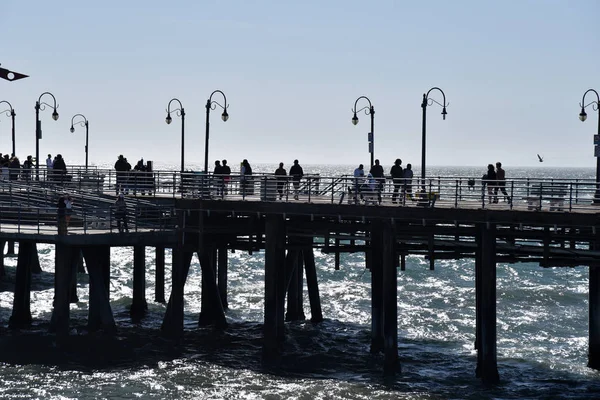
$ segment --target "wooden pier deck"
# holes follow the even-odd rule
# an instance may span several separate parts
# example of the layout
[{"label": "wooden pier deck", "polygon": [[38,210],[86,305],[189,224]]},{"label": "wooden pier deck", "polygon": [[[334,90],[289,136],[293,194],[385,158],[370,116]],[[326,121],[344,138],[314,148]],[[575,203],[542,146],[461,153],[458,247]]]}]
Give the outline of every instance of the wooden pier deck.
[{"label": "wooden pier deck", "polygon": [[[371,352],[385,354],[384,371],[391,373],[399,371],[397,312],[397,273],[405,269],[406,256],[424,255],[433,271],[437,260],[471,258],[475,266],[477,375],[487,382],[496,382],[499,378],[496,356],[496,263],[535,262],[544,267],[585,266],[589,267],[589,367],[600,368],[600,209],[590,199],[590,186],[572,185],[557,198],[550,192],[534,194],[513,190],[512,202],[490,203],[484,191],[462,192],[457,179],[452,179],[453,191],[439,190],[436,201],[403,199],[401,205],[392,203],[389,192],[383,192],[382,203],[348,204],[347,185],[338,190],[303,191],[295,201],[288,190],[280,201],[271,191],[274,186],[265,185],[253,193],[231,187],[226,194],[213,190],[182,193],[156,190],[143,196],[126,196],[131,208],[131,233],[118,233],[112,226],[109,208],[114,195],[103,187],[96,192],[82,192],[87,205],[79,209],[78,221],[67,235],[58,235],[47,215],[36,211],[25,202],[22,211],[0,210],[0,241],[19,241],[19,253],[13,313],[10,323],[13,327],[27,326],[31,319],[29,295],[30,274],[37,260],[36,243],[51,243],[56,245],[56,298],[52,325],[60,340],[67,340],[69,329],[69,304],[76,265],[83,255],[90,275],[90,329],[115,330],[109,298],[110,247],[131,245],[134,249],[132,318],[142,318],[146,309],[144,250],[147,246],[156,247],[157,292],[155,301],[164,301],[164,248],[172,248],[172,289],[161,329],[163,335],[180,338],[183,332],[184,288],[193,253],[197,253],[202,271],[202,301],[199,323],[226,326],[228,251],[265,251],[265,293],[264,358],[272,358],[284,351],[285,321],[304,318],[302,290],[305,281],[308,291],[312,321],[323,320],[314,257],[315,250],[336,255],[333,268],[341,269],[340,253],[361,252],[365,254],[365,268],[371,272],[372,296]],[[29,216],[44,215],[44,220],[14,223],[27,212]],[[90,229],[86,221],[100,216],[107,223]],[[39,193],[31,197],[31,203],[39,203]],[[529,182],[519,188],[530,191]],[[18,192],[20,197],[33,195],[29,193]]]}]

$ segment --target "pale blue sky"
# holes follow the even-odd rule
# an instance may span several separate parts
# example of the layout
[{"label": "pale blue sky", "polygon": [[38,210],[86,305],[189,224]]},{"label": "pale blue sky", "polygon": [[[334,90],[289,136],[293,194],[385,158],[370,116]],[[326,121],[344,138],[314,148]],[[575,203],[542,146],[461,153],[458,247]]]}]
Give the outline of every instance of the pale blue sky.
[{"label": "pale blue sky", "polygon": [[[358,95],[368,95],[375,108],[375,155],[387,169],[397,156],[419,167],[421,150],[421,102],[423,93],[433,86],[442,87],[449,103],[447,121],[442,121],[439,106],[428,107],[427,165],[482,165],[501,160],[505,166],[540,166],[535,153],[544,154],[546,166],[595,167],[592,140],[597,128],[597,114],[590,109],[587,123],[578,120],[580,98],[589,87],[599,90],[600,40],[598,22],[599,0],[413,1],[270,1],[212,0],[76,1],[0,0],[0,62],[2,66],[31,76],[18,82],[0,81],[0,99],[12,102],[17,114],[17,152],[20,157],[35,153],[34,103],[42,92],[51,91],[58,99],[60,119],[55,123],[48,111],[42,113],[43,135],[39,155],[61,152],[69,164],[84,163],[84,128],[69,133],[71,116],[80,112],[90,120],[90,162],[114,162],[121,152],[131,161],[143,159],[180,164],[180,118],[165,124],[167,101],[176,96],[186,108],[186,162],[204,163],[205,102],[214,89],[223,89],[230,104],[228,122],[222,123],[219,111],[211,113],[210,165],[217,158],[226,158],[235,166],[244,157],[255,163],[299,160],[304,164],[368,164],[369,117],[361,113],[358,126],[351,125],[351,110]],[[0,152],[10,151],[10,119],[0,115]]]}]

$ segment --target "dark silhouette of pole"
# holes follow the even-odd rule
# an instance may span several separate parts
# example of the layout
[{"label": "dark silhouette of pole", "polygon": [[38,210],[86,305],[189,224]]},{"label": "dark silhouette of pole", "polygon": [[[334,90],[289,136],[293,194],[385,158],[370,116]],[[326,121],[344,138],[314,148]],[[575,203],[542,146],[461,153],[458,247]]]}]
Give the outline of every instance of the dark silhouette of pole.
[{"label": "dark silhouette of pole", "polygon": [[15,118],[16,114],[13,107],[12,106],[8,101],[2,100],[4,101],[0,101],[0,104],[5,103],[9,106],[9,110],[4,111],[2,112],[6,112],[6,115],[11,116],[12,128],[12,154],[16,156],[15,135]]},{"label": "dark silhouette of pole", "polygon": [[[596,90],[592,89],[588,89],[584,94],[580,105],[581,107],[581,111],[579,117],[582,122],[587,119],[587,115],[584,109],[591,105],[594,110],[598,112],[598,125],[597,134],[600,138],[600,95]],[[594,198],[593,203],[600,203],[600,154],[595,153],[596,161],[596,189]],[[597,100],[585,105],[585,97],[590,91],[596,94]]]},{"label": "dark silhouette of pole", "polygon": [[[364,110],[366,115],[370,115],[371,121],[371,130],[369,140],[370,164],[372,168],[374,161],[374,117],[375,111],[369,98],[365,96],[361,96],[355,100],[355,104],[353,110],[352,108],[353,113],[352,124],[357,125],[359,121],[357,113]],[[363,98],[367,100],[369,104],[369,106],[364,107],[359,110],[356,109],[358,101]]]},{"label": "dark silhouette of pole", "polygon": [[[432,105],[434,102],[442,107],[442,116],[445,121],[445,119],[447,114],[446,107],[447,106],[444,92],[438,87],[433,87],[425,94],[423,94],[423,100],[421,106],[423,110],[422,113],[422,142],[421,175],[421,180],[422,190],[425,191],[426,163],[426,110],[428,105]],[[443,103],[441,104],[435,100],[428,97],[432,90],[437,90],[442,93],[443,99]]]},{"label": "dark silhouette of pole", "polygon": [[[45,106],[52,107],[53,109],[52,117],[55,121],[59,119],[59,115],[57,112],[57,106],[56,99],[52,93],[48,92],[43,92],[40,96],[35,105],[36,117],[36,180],[39,180],[39,141],[42,136],[41,122],[39,118],[39,114],[40,110],[45,110]],[[51,106],[48,104],[41,101],[42,97],[47,94],[52,97],[54,104]]]},{"label": "dark silhouette of pole", "polygon": [[[216,104],[224,110],[221,117],[224,122],[228,121],[229,116],[227,112],[227,102],[225,94],[219,90],[214,90],[211,94],[206,104],[206,119],[205,142],[205,151],[204,170],[205,174],[208,174],[209,135],[209,118],[211,109],[216,109]],[[224,99],[224,105],[221,105],[217,102],[212,100],[212,96],[216,93],[220,93]]]},{"label": "dark silhouette of pole", "polygon": [[[185,142],[185,112],[183,107],[181,101],[176,98],[174,98],[169,101],[167,111],[166,123],[169,124],[172,122],[171,114],[170,116],[171,111],[176,112],[178,116],[180,116],[182,121],[181,130],[181,167],[180,172],[184,172],[184,152],[185,146],[184,148]],[[176,100],[179,104],[179,108],[171,110],[171,103]]]},{"label": "dark silhouette of pole", "polygon": [[86,173],[88,170],[88,153],[89,149],[88,145],[89,133],[89,123],[87,119],[84,115],[80,114],[75,114],[72,118],[70,130],[71,134],[75,132],[74,124],[74,119],[78,116],[82,117],[85,121],[80,121],[75,124],[81,124],[79,125],[85,126],[86,131],[85,146],[85,167]]}]

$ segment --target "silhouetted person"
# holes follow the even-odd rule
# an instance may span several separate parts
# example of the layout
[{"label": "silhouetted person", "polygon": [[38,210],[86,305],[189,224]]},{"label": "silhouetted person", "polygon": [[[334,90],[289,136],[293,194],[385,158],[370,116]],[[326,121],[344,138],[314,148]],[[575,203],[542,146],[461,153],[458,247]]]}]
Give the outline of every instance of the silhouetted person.
[{"label": "silhouetted person", "polygon": [[18,158],[17,157],[13,157],[10,162],[9,165],[10,172],[9,175],[11,181],[14,180],[18,180],[18,178],[20,174],[20,162]]},{"label": "silhouetted person", "polygon": [[128,232],[128,228],[127,209],[126,203],[124,199],[124,196],[121,192],[118,196],[114,204],[115,214],[115,218],[117,222],[117,228],[120,233],[124,232]]},{"label": "silhouetted person", "polygon": [[399,194],[400,189],[403,185],[404,173],[403,169],[401,166],[402,162],[401,159],[396,159],[393,166],[391,168],[390,173],[393,183],[394,188],[392,197],[392,201],[395,205],[397,202],[397,198]]},{"label": "silhouetted person", "polygon": [[497,196],[494,195],[494,193],[496,185],[496,181],[497,177],[494,167],[494,165],[490,164],[489,163],[487,173],[484,178],[486,178],[484,182],[487,186],[487,190],[489,198],[489,202],[492,203],[497,203]]},{"label": "silhouetted person", "polygon": [[497,196],[499,189],[504,196],[504,200],[510,203],[511,199],[507,192],[505,187],[506,185],[505,172],[502,166],[501,162],[496,162],[496,178],[497,180],[495,190],[495,197],[497,203]]},{"label": "silhouetted person", "polygon": [[240,171],[243,195],[249,195],[254,193],[253,186],[252,168],[247,159],[244,159],[242,162]]},{"label": "silhouetted person", "polygon": [[406,197],[406,196],[412,199],[412,183],[413,175],[412,166],[409,162],[404,170],[404,191],[403,196]]},{"label": "silhouetted person", "polygon": [[224,193],[226,196],[227,192],[227,188],[229,184],[230,181],[231,169],[227,164],[227,160],[223,159],[225,160],[222,160],[222,173],[224,176]]},{"label": "silhouetted person", "polygon": [[354,202],[358,204],[359,195],[362,201],[362,196],[360,193],[360,189],[363,182],[365,176],[363,164],[359,164],[359,166],[355,169],[353,174],[354,178]]},{"label": "silhouetted person", "polygon": [[284,193],[284,188],[286,180],[287,173],[285,169],[283,168],[285,163],[281,162],[279,164],[279,168],[276,169],[275,174],[277,177],[277,191],[279,195],[279,198],[281,201]]},{"label": "silhouetted person", "polygon": [[216,195],[220,197],[223,193],[223,175],[222,177],[223,171],[223,166],[222,168],[220,159],[215,161],[215,166],[213,172],[214,183],[216,190]]},{"label": "silhouetted person", "polygon": [[374,164],[371,168],[369,172],[378,184],[378,190],[382,190],[383,189],[383,185],[385,180],[383,167],[380,164],[380,162],[377,158],[374,162]]},{"label": "silhouetted person", "polygon": [[67,235],[66,209],[65,196],[60,196],[57,203],[57,215],[58,235]]},{"label": "silhouetted person", "polygon": [[28,155],[26,160],[24,162],[22,167],[23,169],[22,175],[24,180],[26,181],[30,181],[31,177],[31,172],[34,166],[33,162],[32,157],[31,155]]},{"label": "silhouetted person", "polygon": [[292,166],[289,171],[289,174],[292,178],[292,182],[294,189],[294,199],[297,200],[299,199],[298,193],[299,195],[300,182],[304,174],[302,168],[299,164],[299,160],[294,160],[294,162]]}]

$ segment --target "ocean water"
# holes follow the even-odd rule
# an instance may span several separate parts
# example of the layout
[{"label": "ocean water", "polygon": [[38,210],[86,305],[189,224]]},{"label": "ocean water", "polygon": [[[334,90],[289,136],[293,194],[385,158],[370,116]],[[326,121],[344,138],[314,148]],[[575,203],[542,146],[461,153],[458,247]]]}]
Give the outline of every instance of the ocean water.
[{"label": "ocean water", "polygon": [[[146,251],[148,316],[138,324],[130,322],[128,311],[132,295],[132,248],[114,248],[111,253],[111,304],[119,328],[115,337],[87,333],[88,280],[86,274],[78,274],[78,303],[71,306],[71,345],[58,350],[47,328],[52,308],[54,246],[38,246],[43,273],[32,277],[31,305],[34,322],[32,328],[16,332],[7,329],[12,303],[16,258],[5,258],[7,277],[0,281],[0,399],[411,399],[600,399],[600,373],[587,368],[588,302],[588,267],[544,269],[535,264],[498,264],[497,288],[498,364],[501,383],[490,387],[476,379],[474,263],[470,260],[438,260],[435,271],[430,271],[428,262],[418,256],[407,257],[407,269],[398,273],[398,298],[399,356],[402,372],[392,379],[382,375],[382,355],[370,355],[370,273],[364,269],[364,257],[359,254],[342,254],[340,271],[334,271],[334,256],[315,252],[324,320],[320,325],[308,321],[287,323],[285,349],[280,364],[262,365],[261,357],[264,286],[264,253],[229,253],[228,329],[198,328],[201,292],[200,266],[194,257],[185,291],[185,336],[177,343],[160,338],[160,326],[166,306],[154,302],[154,248]],[[506,168],[508,177],[594,178],[594,169]],[[482,176],[486,166],[479,168],[430,168],[432,176]],[[305,171],[333,175],[352,172],[353,166],[304,166]],[[170,252],[166,251],[166,294],[170,293]],[[275,170],[276,164],[253,166],[257,172]],[[305,315],[311,316],[305,291]]]}]

